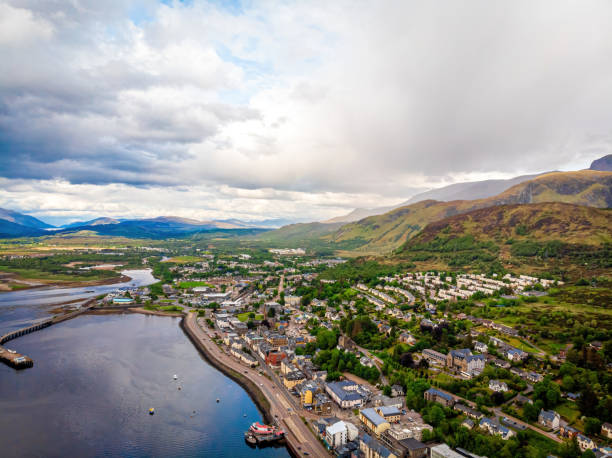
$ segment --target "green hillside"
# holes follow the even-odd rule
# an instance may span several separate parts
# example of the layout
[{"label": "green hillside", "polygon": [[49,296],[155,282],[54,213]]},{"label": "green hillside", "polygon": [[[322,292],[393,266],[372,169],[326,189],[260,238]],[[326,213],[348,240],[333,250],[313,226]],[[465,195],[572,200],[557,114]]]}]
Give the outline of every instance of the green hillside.
[{"label": "green hillside", "polygon": [[530,270],[570,274],[580,266],[579,271],[588,270],[598,274],[612,267],[612,210],[561,203],[540,203],[506,205],[485,208],[454,216],[432,223],[398,250],[394,257],[398,260],[413,262],[423,268],[455,268],[462,269],[473,268],[484,270],[491,268],[511,269],[521,266]]},{"label": "green hillside", "polygon": [[592,207],[607,208],[612,207],[612,173],[587,170],[575,172],[553,172],[516,185],[496,196],[484,199],[445,202],[425,201],[399,208],[382,215],[368,217],[357,222],[344,225],[336,231],[323,238],[333,243],[339,244],[352,242],[355,246],[354,251],[365,254],[388,253],[398,248],[428,224],[448,217],[478,209],[507,204],[553,202],[564,202]]}]

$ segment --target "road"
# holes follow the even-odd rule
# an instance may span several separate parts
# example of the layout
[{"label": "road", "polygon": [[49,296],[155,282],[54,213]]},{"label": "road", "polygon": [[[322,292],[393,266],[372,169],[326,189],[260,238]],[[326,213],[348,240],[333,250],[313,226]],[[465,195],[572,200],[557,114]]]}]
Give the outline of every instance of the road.
[{"label": "road", "polygon": [[[296,412],[294,400],[286,390],[279,387],[275,381],[275,377],[271,379],[259,374],[259,368],[252,369],[245,366],[229,355],[223,352],[216,343],[212,341],[211,331],[205,331],[197,324],[197,315],[191,311],[185,318],[185,326],[203,347],[208,355],[213,358],[221,364],[238,372],[258,386],[270,404],[270,414],[277,420],[279,424],[286,432],[286,438],[292,449],[298,451],[302,456],[305,452],[314,457],[322,457],[329,456],[328,452],[318,440]],[[300,412],[304,417],[312,415]],[[266,365],[262,369],[269,369]]]},{"label": "road", "polygon": [[382,371],[382,367],[384,363],[380,358],[370,353],[370,351],[366,349],[355,344],[355,347],[373,362],[380,372],[381,381],[382,385],[388,385],[388,382],[386,378],[383,374]]}]

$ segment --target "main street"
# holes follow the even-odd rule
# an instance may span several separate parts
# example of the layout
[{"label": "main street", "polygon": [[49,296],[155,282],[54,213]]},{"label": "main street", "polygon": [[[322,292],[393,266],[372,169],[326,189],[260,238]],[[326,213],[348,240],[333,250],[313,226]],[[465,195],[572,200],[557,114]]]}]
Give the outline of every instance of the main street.
[{"label": "main street", "polygon": [[[259,369],[248,368],[229,355],[223,352],[213,340],[212,330],[204,330],[197,322],[197,314],[190,311],[185,318],[185,326],[189,329],[211,358],[213,358],[223,365],[241,374],[255,384],[263,393],[270,405],[270,413],[286,432],[286,438],[292,449],[298,451],[302,456],[306,451],[310,456],[319,457],[329,456],[328,452],[313,434],[313,433],[296,412],[294,401],[289,393],[275,383],[275,377],[269,378],[259,374]],[[304,417],[312,415],[300,412]],[[266,369],[264,365],[261,370]]]}]

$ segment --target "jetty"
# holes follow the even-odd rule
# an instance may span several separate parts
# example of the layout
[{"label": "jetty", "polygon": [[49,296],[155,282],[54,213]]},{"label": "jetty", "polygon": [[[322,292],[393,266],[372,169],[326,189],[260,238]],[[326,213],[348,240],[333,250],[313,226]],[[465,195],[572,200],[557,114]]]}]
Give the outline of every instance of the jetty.
[{"label": "jetty", "polygon": [[33,360],[26,356],[4,347],[5,343],[27,334],[46,328],[50,326],[73,318],[90,310],[96,303],[96,299],[90,299],[84,303],[79,309],[69,313],[52,317],[26,327],[12,331],[0,336],[0,361],[16,369],[21,369],[33,367]]}]

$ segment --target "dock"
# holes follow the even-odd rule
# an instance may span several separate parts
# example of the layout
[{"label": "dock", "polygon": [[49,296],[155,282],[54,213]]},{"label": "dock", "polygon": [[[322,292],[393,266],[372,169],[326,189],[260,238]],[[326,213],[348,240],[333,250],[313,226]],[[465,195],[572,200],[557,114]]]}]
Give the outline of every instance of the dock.
[{"label": "dock", "polygon": [[0,361],[16,369],[21,369],[33,367],[33,359],[1,346],[7,342],[22,336],[45,328],[50,326],[73,318],[90,310],[95,304],[95,299],[89,299],[79,309],[67,314],[56,316],[23,328],[15,330],[0,336]]},{"label": "dock", "polygon": [[28,368],[33,366],[33,360],[30,358],[0,346],[0,360],[7,365],[16,369],[23,369]]}]

